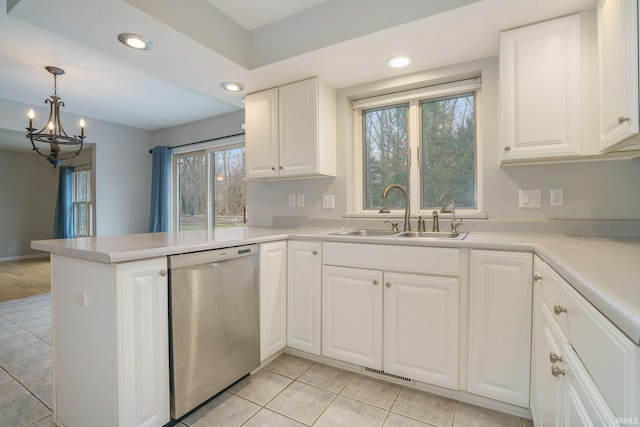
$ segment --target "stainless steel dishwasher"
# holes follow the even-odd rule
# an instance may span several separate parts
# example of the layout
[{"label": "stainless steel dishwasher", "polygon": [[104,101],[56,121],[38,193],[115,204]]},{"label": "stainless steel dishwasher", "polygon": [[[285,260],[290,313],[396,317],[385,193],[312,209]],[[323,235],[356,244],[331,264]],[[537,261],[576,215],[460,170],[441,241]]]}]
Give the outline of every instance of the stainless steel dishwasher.
[{"label": "stainless steel dishwasher", "polygon": [[259,366],[259,326],[258,245],[246,245],[236,247],[172,256],[168,257],[170,276],[170,351],[171,377],[171,417],[177,420]]}]

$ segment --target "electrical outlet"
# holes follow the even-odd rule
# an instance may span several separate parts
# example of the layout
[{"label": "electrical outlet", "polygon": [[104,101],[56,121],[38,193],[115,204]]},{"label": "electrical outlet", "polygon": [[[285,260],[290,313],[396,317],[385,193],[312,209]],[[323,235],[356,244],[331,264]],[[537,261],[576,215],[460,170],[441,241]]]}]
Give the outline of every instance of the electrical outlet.
[{"label": "electrical outlet", "polygon": [[291,207],[295,207],[296,205],[296,194],[289,194],[288,197],[288,206]]},{"label": "electrical outlet", "polygon": [[519,208],[541,208],[541,192],[539,189],[531,190],[525,190],[519,189]]},{"label": "electrical outlet", "polygon": [[296,197],[296,206],[299,207],[304,207],[304,194],[297,194]]},{"label": "electrical outlet", "polygon": [[87,293],[85,292],[79,291],[75,291],[75,304],[83,307],[87,307],[88,305]]},{"label": "electrical outlet", "polygon": [[561,188],[558,188],[554,189],[550,189],[550,206],[563,206],[564,204],[564,200],[563,189]]},{"label": "electrical outlet", "polygon": [[335,196],[333,195],[323,195],[322,198],[322,208],[325,209],[334,209],[335,207]]}]

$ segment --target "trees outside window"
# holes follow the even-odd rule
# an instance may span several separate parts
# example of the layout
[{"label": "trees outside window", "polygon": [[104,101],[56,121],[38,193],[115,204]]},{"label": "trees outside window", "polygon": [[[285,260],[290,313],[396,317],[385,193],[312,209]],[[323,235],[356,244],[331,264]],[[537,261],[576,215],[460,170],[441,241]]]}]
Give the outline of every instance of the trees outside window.
[{"label": "trees outside window", "polygon": [[244,224],[245,217],[246,197],[244,147],[240,146],[222,147],[200,151],[181,154],[174,156],[174,186],[176,194],[174,211],[176,216],[175,227],[179,230],[201,229],[231,227]]},{"label": "trees outside window", "polygon": [[360,206],[356,206],[356,211],[375,213],[381,209],[404,210],[405,202],[400,192],[390,192],[386,199],[381,197],[382,190],[389,184],[399,184],[406,188],[411,197],[411,210],[413,214],[430,212],[440,206],[439,198],[442,193],[449,192],[455,196],[457,208],[477,209],[476,124],[476,99],[480,81],[476,79],[432,88],[355,101],[356,124],[361,130],[361,144],[362,156],[358,168],[361,168],[361,194],[356,196]]}]

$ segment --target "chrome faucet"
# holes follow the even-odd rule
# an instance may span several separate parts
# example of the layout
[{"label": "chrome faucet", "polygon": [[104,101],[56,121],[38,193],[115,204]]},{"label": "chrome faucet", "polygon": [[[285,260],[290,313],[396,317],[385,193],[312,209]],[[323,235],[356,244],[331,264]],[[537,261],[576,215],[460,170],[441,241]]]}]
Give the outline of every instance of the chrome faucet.
[{"label": "chrome faucet", "polygon": [[409,196],[405,188],[397,184],[389,184],[383,191],[381,197],[386,198],[390,190],[395,189],[399,190],[403,195],[405,199],[405,203],[404,222],[403,231],[411,231],[410,221],[409,217],[409,213],[410,205]]},{"label": "chrome faucet", "polygon": [[451,227],[451,233],[457,233],[457,227],[463,224],[462,219],[456,221],[455,210],[455,199],[453,195],[449,192],[445,192],[441,194],[439,200],[441,204],[446,197],[447,199],[443,205],[440,211],[441,213],[445,213],[448,206],[451,205],[452,218]]}]

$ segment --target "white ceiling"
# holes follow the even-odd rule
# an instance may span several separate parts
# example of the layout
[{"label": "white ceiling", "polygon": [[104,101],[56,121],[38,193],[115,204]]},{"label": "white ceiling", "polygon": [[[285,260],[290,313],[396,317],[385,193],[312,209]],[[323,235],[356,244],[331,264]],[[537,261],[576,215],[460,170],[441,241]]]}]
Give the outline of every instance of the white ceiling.
[{"label": "white ceiling", "polygon": [[[43,102],[52,92],[52,77],[43,69],[48,64],[66,69],[66,74],[58,79],[58,93],[65,102],[64,111],[85,117],[89,126],[92,118],[150,130],[156,130],[243,109],[242,98],[246,93],[317,75],[336,89],[450,64],[497,55],[499,31],[596,7],[593,0],[348,0],[120,0],[0,0],[0,98],[44,108]],[[116,38],[120,32],[135,32],[149,37],[154,43],[153,50],[140,52],[123,47]],[[407,69],[400,71],[385,67],[386,59],[397,54],[411,55],[415,60]],[[244,94],[225,93],[218,84],[230,80],[242,82],[246,87]],[[17,123],[11,132],[22,131],[25,123]],[[6,14],[7,3],[16,5]]]}]

